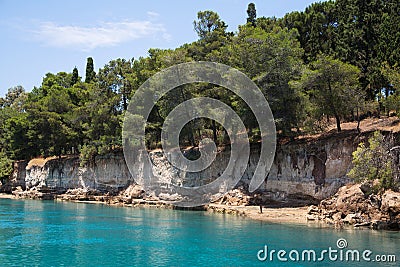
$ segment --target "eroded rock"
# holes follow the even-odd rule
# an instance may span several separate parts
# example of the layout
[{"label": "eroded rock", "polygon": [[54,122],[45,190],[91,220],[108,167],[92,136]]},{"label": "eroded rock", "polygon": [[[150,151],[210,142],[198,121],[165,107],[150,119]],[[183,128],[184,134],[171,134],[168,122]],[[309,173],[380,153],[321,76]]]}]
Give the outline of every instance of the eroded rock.
[{"label": "eroded rock", "polygon": [[353,225],[356,227],[369,227],[373,229],[399,229],[400,215],[400,193],[389,190],[382,195],[373,195],[367,186],[358,184],[352,184],[340,188],[336,194],[329,198],[322,201],[318,207],[318,213],[315,209],[315,206],[310,206],[308,214],[311,215],[320,214],[319,219],[323,220],[329,224],[336,223],[340,225],[344,224]]}]

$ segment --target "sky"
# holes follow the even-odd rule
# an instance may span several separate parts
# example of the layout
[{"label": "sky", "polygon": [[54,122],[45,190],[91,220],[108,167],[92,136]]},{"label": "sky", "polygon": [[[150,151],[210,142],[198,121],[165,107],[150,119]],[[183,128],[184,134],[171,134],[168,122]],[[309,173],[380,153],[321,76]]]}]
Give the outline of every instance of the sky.
[{"label": "sky", "polygon": [[78,67],[79,75],[84,77],[87,56],[93,58],[96,70],[102,67],[111,60],[119,58],[131,59],[146,56],[149,48],[175,48],[199,39],[193,29],[193,22],[196,18],[198,11],[211,10],[217,12],[222,20],[227,24],[229,31],[237,31],[238,27],[246,22],[247,15],[246,11],[248,3],[252,2],[256,4],[257,17],[282,17],[287,13],[293,11],[302,11],[316,0],[184,0],[149,0],[145,1],[131,0],[115,0],[111,1],[97,0],[70,0],[66,1],[56,0],[38,0],[34,1],[18,0],[0,0],[0,96],[4,96],[9,88],[19,85],[23,86],[26,91],[31,91],[34,86],[39,87],[46,73],[71,72],[74,67]]}]

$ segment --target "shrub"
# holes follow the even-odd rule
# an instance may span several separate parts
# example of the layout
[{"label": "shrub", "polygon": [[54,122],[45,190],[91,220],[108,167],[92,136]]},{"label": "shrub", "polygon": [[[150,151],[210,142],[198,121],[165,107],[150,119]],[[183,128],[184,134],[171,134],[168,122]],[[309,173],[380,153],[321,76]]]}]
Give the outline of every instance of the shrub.
[{"label": "shrub", "polygon": [[393,142],[391,142],[390,138],[386,138],[377,130],[368,140],[368,147],[364,143],[360,143],[356,151],[353,152],[353,168],[349,171],[348,176],[357,182],[364,183],[370,183],[374,184],[373,189],[374,193],[388,189],[396,189],[396,166],[395,157],[392,153],[391,149],[393,146]]},{"label": "shrub", "polygon": [[80,165],[82,166],[89,162],[93,161],[98,152],[96,147],[92,145],[83,145],[81,149],[80,156]]},{"label": "shrub", "polygon": [[3,184],[7,178],[10,176],[13,170],[12,161],[13,160],[9,159],[5,153],[1,151],[0,154],[0,180]]}]

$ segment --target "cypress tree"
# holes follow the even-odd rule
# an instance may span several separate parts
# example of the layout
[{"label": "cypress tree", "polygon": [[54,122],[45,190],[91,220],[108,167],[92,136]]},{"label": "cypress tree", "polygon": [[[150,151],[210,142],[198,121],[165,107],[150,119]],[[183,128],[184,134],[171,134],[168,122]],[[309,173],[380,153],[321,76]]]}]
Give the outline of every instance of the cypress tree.
[{"label": "cypress tree", "polygon": [[248,3],[247,15],[248,13],[247,23],[251,23],[253,25],[251,26],[256,26],[256,12],[255,5],[254,3],[250,3],[249,5]]},{"label": "cypress tree", "polygon": [[88,83],[93,82],[95,79],[96,74],[94,70],[94,65],[93,60],[90,56],[88,59],[87,57],[86,73],[85,82]]},{"label": "cypress tree", "polygon": [[74,67],[72,74],[71,82],[71,86],[72,86],[78,82],[79,80],[79,75],[77,67]]}]

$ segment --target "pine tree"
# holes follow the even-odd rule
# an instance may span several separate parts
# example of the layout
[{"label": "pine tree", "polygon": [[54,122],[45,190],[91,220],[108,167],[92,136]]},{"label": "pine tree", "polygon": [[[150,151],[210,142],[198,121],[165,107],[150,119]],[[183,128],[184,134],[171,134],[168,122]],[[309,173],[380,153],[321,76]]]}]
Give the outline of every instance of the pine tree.
[{"label": "pine tree", "polygon": [[223,32],[224,34],[227,27],[227,25],[222,21],[217,13],[212,11],[207,10],[205,11],[199,11],[197,15],[198,20],[193,22],[194,28],[194,29],[200,38],[201,39],[206,39],[210,40],[218,34],[215,33]]}]

